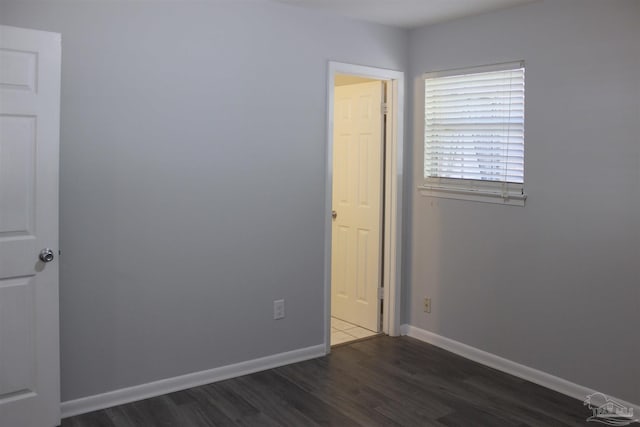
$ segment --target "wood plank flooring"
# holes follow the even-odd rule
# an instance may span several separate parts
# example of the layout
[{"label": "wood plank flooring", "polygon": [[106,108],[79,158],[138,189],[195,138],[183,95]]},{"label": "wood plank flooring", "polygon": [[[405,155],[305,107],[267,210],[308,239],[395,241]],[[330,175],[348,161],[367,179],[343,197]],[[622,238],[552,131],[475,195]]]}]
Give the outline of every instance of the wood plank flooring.
[{"label": "wood plank flooring", "polygon": [[526,381],[483,366],[428,344],[406,337],[394,338],[380,336],[334,348],[329,356],[149,399],[65,419],[61,427],[135,427],[248,426],[516,426],[585,426],[589,412],[580,402]]}]

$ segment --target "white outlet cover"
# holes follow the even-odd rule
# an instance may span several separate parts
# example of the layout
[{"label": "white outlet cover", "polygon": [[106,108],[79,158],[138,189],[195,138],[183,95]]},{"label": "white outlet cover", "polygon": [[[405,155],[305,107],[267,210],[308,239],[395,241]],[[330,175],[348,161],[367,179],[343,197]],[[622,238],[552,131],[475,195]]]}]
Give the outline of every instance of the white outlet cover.
[{"label": "white outlet cover", "polygon": [[273,316],[275,320],[281,319],[285,317],[285,302],[282,298],[281,300],[274,300],[273,305]]}]

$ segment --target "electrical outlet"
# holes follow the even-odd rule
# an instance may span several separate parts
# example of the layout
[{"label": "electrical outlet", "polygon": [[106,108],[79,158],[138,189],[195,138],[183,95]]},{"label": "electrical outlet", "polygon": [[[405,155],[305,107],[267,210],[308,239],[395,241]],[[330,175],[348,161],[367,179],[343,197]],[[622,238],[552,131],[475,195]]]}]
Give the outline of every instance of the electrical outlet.
[{"label": "electrical outlet", "polygon": [[283,299],[279,300],[274,300],[273,305],[273,316],[274,320],[283,319],[285,316],[285,301],[286,300]]},{"label": "electrical outlet", "polygon": [[424,301],[424,312],[427,313],[431,313],[431,298],[425,298]]}]

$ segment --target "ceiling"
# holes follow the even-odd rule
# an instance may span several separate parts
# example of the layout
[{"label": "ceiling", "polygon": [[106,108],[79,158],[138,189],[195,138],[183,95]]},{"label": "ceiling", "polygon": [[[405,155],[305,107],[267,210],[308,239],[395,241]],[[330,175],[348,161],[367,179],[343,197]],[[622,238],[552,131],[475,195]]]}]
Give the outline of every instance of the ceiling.
[{"label": "ceiling", "polygon": [[427,25],[507,7],[528,3],[536,0],[272,0],[282,3],[333,12],[358,19],[406,28],[412,28]]}]

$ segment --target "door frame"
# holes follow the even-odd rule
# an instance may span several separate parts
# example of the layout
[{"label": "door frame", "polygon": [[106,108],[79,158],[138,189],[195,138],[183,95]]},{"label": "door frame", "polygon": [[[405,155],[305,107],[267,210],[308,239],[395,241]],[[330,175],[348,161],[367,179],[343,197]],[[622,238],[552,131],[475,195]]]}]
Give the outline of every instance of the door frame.
[{"label": "door frame", "polygon": [[384,171],[385,178],[383,238],[383,271],[382,280],[384,292],[383,313],[383,332],[391,336],[400,336],[402,245],[402,220],[403,214],[402,195],[404,171],[403,166],[404,122],[404,91],[405,87],[404,72],[339,62],[329,61],[327,77],[327,140],[326,149],[325,186],[324,289],[324,340],[326,354],[330,354],[331,316],[331,249],[332,227],[333,149],[334,87],[336,74],[344,74],[386,81],[387,107],[386,146],[384,155],[386,167]]}]

